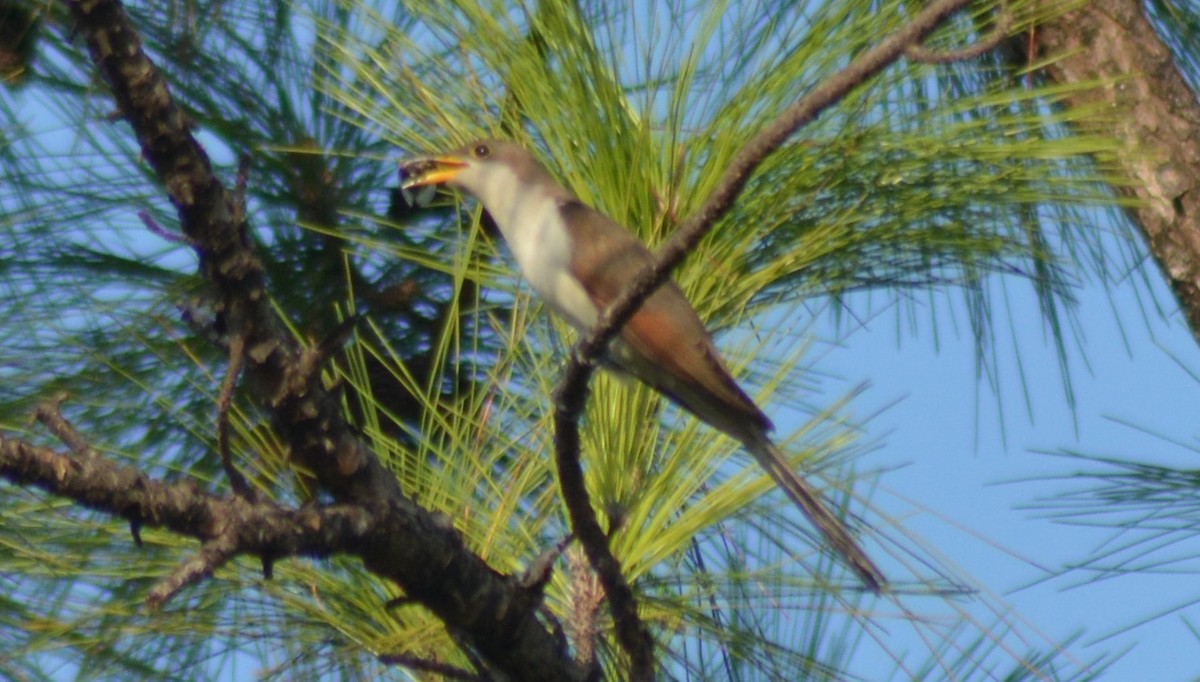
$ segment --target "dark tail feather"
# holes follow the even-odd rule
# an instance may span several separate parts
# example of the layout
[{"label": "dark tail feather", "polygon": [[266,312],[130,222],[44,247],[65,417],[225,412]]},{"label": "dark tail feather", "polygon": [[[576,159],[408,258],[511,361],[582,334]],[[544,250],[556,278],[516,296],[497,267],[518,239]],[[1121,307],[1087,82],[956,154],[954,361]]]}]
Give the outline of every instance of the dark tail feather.
[{"label": "dark tail feather", "polygon": [[887,581],[881,572],[873,563],[842,521],[831,512],[821,498],[819,493],[792,469],[783,454],[764,436],[757,442],[747,443],[747,448],[775,482],[801,510],[809,520],[822,534],[828,542],[871,591],[878,592]]}]

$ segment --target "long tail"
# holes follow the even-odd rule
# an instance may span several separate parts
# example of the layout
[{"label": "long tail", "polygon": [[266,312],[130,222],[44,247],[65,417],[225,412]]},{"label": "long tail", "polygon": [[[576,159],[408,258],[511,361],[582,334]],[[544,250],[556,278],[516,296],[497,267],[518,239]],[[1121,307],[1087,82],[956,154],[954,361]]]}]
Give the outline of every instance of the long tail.
[{"label": "long tail", "polygon": [[843,522],[830,511],[816,490],[793,470],[782,453],[767,437],[746,443],[746,447],[776,483],[801,510],[852,570],[858,575],[868,589],[878,593],[887,580],[870,559]]}]

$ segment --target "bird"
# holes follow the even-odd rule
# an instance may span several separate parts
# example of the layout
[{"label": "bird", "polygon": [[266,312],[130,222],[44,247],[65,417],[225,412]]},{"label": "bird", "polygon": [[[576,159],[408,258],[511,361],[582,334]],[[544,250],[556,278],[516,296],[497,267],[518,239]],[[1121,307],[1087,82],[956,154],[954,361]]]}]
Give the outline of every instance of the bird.
[{"label": "bird", "polygon": [[[591,329],[607,307],[639,273],[653,262],[653,254],[630,230],[603,213],[587,205],[556,180],[526,147],[511,141],[484,138],[448,152],[410,159],[400,163],[401,188],[407,190],[447,184],[474,197],[494,220],[524,278],[546,304],[584,334]],[[774,425],[749,395],[742,390],[725,365],[705,325],[678,285],[669,279],[648,296],[610,344],[605,362],[646,383],[709,425],[739,441],[814,526],[869,590],[878,592],[887,581],[845,525],[826,505],[818,491],[794,470],[769,435]]]}]

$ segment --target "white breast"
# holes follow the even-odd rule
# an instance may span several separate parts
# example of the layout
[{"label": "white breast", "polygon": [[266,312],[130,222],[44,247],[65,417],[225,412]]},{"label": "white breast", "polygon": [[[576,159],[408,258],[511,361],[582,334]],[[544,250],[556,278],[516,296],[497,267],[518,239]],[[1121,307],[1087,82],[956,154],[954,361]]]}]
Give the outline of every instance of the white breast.
[{"label": "white breast", "polygon": [[517,192],[518,179],[505,169],[491,169],[481,186],[473,188],[477,196],[495,219],[522,273],[535,291],[550,307],[563,316],[574,326],[581,329],[591,329],[598,316],[596,308],[583,288],[570,272],[571,239],[562,224],[556,198],[538,190]]},{"label": "white breast", "polygon": [[542,195],[520,203],[513,216],[513,235],[506,234],[506,239],[520,269],[534,290],[557,312],[562,315],[574,326],[582,330],[590,329],[595,323],[598,316],[597,309],[582,286],[570,271],[571,248],[570,238],[562,223],[556,200]]}]

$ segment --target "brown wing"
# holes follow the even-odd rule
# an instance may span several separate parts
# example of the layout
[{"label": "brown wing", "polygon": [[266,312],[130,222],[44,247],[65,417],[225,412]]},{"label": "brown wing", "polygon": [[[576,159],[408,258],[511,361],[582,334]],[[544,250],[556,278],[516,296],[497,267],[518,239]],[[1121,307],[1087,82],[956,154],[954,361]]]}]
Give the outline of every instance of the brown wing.
[{"label": "brown wing", "polygon": [[[705,327],[677,285],[670,280],[648,298],[619,335],[627,348],[614,347],[612,355],[621,366],[714,426],[740,439],[771,429],[769,420],[740,388],[726,369]],[[652,262],[652,255],[628,230],[602,214],[576,201],[561,203],[560,208],[576,248],[571,268],[597,307],[603,310],[642,269]]]}]

